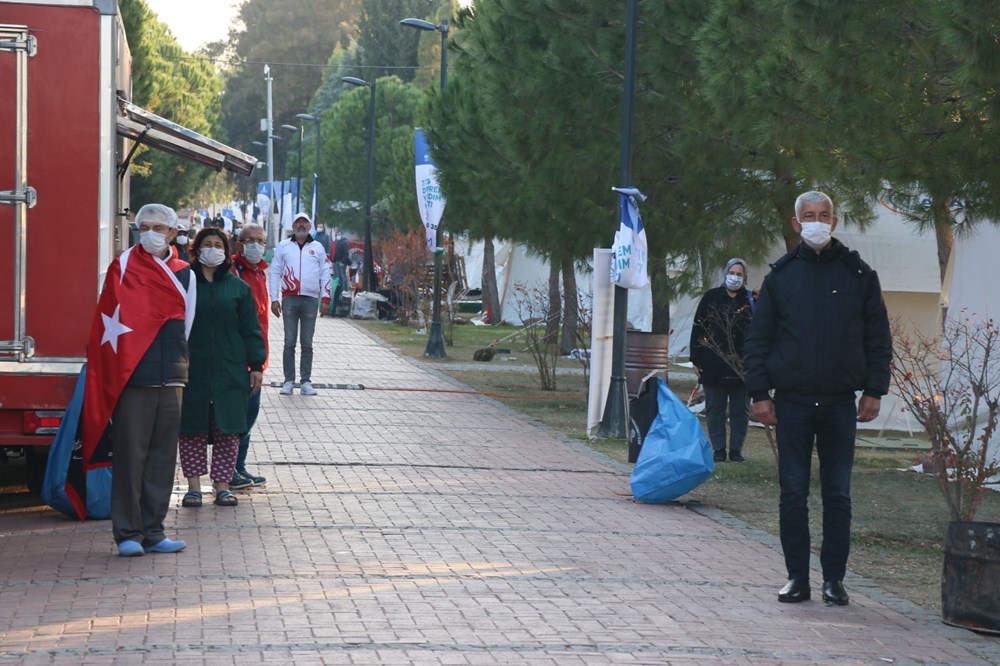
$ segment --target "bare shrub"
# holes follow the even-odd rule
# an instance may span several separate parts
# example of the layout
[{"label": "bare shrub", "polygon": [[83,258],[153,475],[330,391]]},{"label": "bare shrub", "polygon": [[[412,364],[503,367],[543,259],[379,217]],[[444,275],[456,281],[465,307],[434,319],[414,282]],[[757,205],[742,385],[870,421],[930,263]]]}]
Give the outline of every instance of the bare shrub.
[{"label": "bare shrub", "polygon": [[935,475],[954,521],[973,520],[990,479],[1000,473],[1000,461],[989,453],[989,445],[997,429],[1000,405],[1000,327],[990,319],[983,319],[963,311],[958,317],[947,321],[939,335],[930,337],[897,319],[892,322],[895,353],[891,368],[893,388],[907,409],[923,427],[930,440],[931,458],[928,471]]},{"label": "bare shrub", "polygon": [[550,310],[547,289],[541,286],[529,287],[522,282],[514,284],[512,292],[516,310],[524,325],[521,336],[526,345],[525,350],[531,354],[539,374],[541,390],[552,391],[557,389],[556,368],[559,356],[558,327],[551,333],[546,332],[546,325]]}]

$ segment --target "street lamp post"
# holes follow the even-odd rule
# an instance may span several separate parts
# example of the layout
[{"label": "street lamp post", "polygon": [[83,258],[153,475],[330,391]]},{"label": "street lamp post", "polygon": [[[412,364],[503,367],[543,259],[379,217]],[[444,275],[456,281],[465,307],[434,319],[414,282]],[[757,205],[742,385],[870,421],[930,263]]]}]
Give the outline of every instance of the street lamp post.
[{"label": "street lamp post", "polygon": [[272,250],[279,239],[278,229],[281,222],[274,216],[275,207],[273,186],[274,182],[274,158],[273,141],[269,140],[273,132],[273,107],[272,90],[273,79],[270,74],[270,65],[265,65],[264,70],[266,86],[267,112],[265,131],[268,137],[267,145],[268,180],[271,193],[271,204],[268,209],[266,226],[268,230],[267,239],[267,248]]},{"label": "street lamp post", "polygon": [[[268,235],[271,231],[269,221],[271,210],[267,211],[267,212],[267,221],[262,225]],[[255,140],[251,142],[254,146],[267,148],[267,143]],[[266,166],[270,167],[270,164],[266,162],[258,162],[258,168],[262,166]],[[269,196],[269,200],[273,200],[273,191]],[[265,216],[265,212],[261,210],[261,216]],[[264,177],[261,173],[261,181]],[[273,204],[271,207],[273,211]],[[255,192],[254,196],[256,196]],[[255,203],[256,199],[254,199]]]},{"label": "street lamp post", "polygon": [[[281,177],[280,198],[278,201],[278,218],[277,231],[279,238],[275,240],[275,243],[280,242],[281,231],[284,214],[284,191],[286,178],[287,156],[287,144],[282,151],[281,170]],[[273,134],[268,137],[271,141],[286,143],[286,138]],[[272,187],[272,197],[274,194],[272,185]]]},{"label": "street lamp post", "polygon": [[[436,232],[434,256],[434,278],[432,319],[424,356],[434,358],[442,358],[446,357],[441,318],[441,301],[442,255],[445,250],[442,246],[443,230],[440,223]],[[429,31],[440,31],[441,38],[440,93],[444,93],[447,80],[447,38],[449,30],[449,22],[445,18],[439,26],[421,19],[411,18],[400,20],[400,24],[420,30]]]},{"label": "street lamp post", "polygon": [[320,178],[321,138],[321,127],[322,117],[319,115],[313,115],[305,113],[300,113],[295,116],[304,121],[310,121],[315,123],[315,138],[316,152],[314,171],[315,175],[313,191],[313,207],[314,217],[313,224],[317,225],[320,208],[318,200],[318,194]]},{"label": "street lamp post", "polygon": [[285,124],[280,127],[290,132],[297,132],[299,136],[299,140],[297,148],[297,172],[298,188],[296,192],[295,211],[296,214],[300,212],[300,205],[302,189],[302,145],[304,134],[304,126],[297,127],[289,124]]},{"label": "street lamp post", "polygon": [[372,196],[374,160],[375,107],[376,93],[376,80],[368,81],[354,77],[342,77],[342,81],[349,84],[359,86],[366,86],[370,88],[369,120],[368,137],[368,163],[366,197],[365,230],[364,245],[364,259],[362,279],[362,291],[370,291],[374,284],[374,270],[373,265],[371,227],[372,221]]},{"label": "street lamp post", "polygon": [[[600,438],[626,438],[628,431],[628,392],[625,375],[626,337],[628,290],[616,285],[614,290],[612,366],[609,390],[601,423],[597,433]],[[620,187],[631,187],[632,130],[635,77],[635,64],[637,12],[637,0],[627,0],[625,32],[624,96],[622,133],[620,147]]]}]

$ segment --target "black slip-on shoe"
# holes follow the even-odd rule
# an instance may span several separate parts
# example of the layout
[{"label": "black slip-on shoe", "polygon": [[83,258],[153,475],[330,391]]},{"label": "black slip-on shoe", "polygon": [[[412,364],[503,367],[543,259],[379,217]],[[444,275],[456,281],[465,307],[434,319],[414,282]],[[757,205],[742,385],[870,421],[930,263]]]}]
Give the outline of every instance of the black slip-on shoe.
[{"label": "black slip-on shoe", "polygon": [[844,606],[849,604],[849,597],[843,585],[842,581],[838,580],[832,581],[825,581],[822,588],[823,601],[828,605]]},{"label": "black slip-on shoe", "polygon": [[809,584],[807,580],[795,579],[790,579],[783,588],[779,591],[778,598],[779,602],[788,603],[797,603],[811,599],[811,593]]}]

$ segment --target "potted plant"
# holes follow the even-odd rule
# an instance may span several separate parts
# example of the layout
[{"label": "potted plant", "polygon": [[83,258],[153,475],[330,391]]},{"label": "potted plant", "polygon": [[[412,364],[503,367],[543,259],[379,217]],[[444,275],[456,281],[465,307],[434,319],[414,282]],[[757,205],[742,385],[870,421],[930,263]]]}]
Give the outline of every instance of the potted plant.
[{"label": "potted plant", "polygon": [[1000,460],[992,445],[1000,417],[1000,325],[964,311],[946,321],[938,335],[930,337],[897,321],[893,323],[895,355],[891,368],[894,391],[927,434],[931,450],[924,469],[934,475],[948,507],[951,519],[946,533],[944,567],[942,583],[942,615],[945,623],[980,631],[1000,632],[1000,523],[975,522],[975,515],[991,480],[1000,473]]}]

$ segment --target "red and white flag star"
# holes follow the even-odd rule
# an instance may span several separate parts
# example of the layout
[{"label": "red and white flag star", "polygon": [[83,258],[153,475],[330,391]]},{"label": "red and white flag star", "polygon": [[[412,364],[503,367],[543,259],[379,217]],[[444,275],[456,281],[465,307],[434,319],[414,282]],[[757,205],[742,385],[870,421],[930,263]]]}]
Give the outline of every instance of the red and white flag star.
[{"label": "red and white flag star", "polygon": [[121,308],[120,303],[115,309],[111,318],[101,312],[104,328],[104,333],[100,344],[109,343],[116,354],[118,350],[118,338],[122,335],[134,331],[120,322],[120,310]]}]

